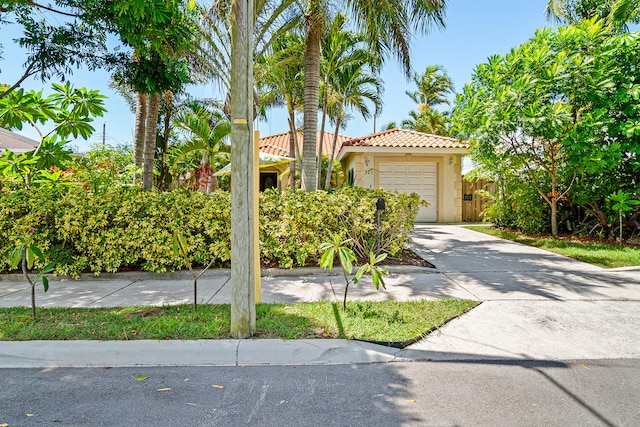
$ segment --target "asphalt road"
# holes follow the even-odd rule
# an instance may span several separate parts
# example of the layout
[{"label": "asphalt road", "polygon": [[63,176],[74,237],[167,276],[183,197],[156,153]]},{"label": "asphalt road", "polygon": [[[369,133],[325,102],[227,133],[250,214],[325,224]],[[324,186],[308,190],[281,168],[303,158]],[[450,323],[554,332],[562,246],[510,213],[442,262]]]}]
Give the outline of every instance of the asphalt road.
[{"label": "asphalt road", "polygon": [[0,425],[19,426],[46,425],[68,426],[367,426],[640,426],[640,359],[622,359],[563,362],[419,362],[329,366],[245,367],[182,367],[59,369],[0,369]]}]

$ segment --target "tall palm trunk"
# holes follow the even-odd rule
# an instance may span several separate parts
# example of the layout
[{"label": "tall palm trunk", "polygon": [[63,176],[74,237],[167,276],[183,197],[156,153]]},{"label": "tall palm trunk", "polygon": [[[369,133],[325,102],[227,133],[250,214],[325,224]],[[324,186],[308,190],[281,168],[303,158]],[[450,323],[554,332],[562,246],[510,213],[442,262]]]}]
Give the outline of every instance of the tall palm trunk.
[{"label": "tall palm trunk", "polygon": [[342,107],[340,113],[336,121],[336,126],[334,135],[332,145],[330,156],[325,183],[325,189],[329,189],[331,184],[331,179],[332,169],[334,158],[334,154],[336,150],[338,135],[339,130],[341,122],[340,117],[342,113]]},{"label": "tall palm trunk", "polygon": [[317,18],[310,13],[305,14],[306,32],[306,39],[304,59],[304,124],[303,147],[303,166],[301,175],[302,183],[302,188],[306,191],[313,191],[317,190],[316,137],[317,130],[320,72],[320,33],[317,22]]},{"label": "tall palm trunk", "polygon": [[167,171],[168,167],[167,162],[167,155],[169,143],[170,132],[173,109],[172,99],[174,94],[170,91],[165,91],[164,95],[165,97],[165,108],[166,112],[164,116],[164,126],[162,138],[162,161],[160,175],[160,188],[162,191],[166,191]]},{"label": "tall palm trunk", "polygon": [[143,184],[143,190],[151,190],[153,186],[154,157],[156,149],[157,125],[157,121],[159,109],[160,97],[160,93],[150,94],[149,99],[146,120],[146,128],[144,146],[144,161]]},{"label": "tall palm trunk", "polygon": [[291,188],[294,189],[296,188],[296,179],[295,175],[296,171],[296,164],[298,165],[298,169],[301,170],[301,163],[299,153],[299,149],[297,137],[297,131],[295,123],[295,115],[294,111],[291,107],[289,110],[289,124],[290,132],[289,157],[296,159],[289,164],[290,170],[290,176]]},{"label": "tall palm trunk", "polygon": [[[136,91],[135,129],[134,142],[134,164],[139,168],[143,168],[144,143],[145,139],[146,127],[147,101],[147,95]],[[135,177],[136,182],[140,181],[141,177],[138,173]]]},{"label": "tall palm trunk", "polygon": [[328,79],[325,79],[325,91],[323,99],[322,115],[320,131],[320,135],[317,152],[317,185],[318,189],[322,189],[322,184],[321,180],[322,176],[322,159],[324,142],[326,121],[327,114],[328,94]]}]

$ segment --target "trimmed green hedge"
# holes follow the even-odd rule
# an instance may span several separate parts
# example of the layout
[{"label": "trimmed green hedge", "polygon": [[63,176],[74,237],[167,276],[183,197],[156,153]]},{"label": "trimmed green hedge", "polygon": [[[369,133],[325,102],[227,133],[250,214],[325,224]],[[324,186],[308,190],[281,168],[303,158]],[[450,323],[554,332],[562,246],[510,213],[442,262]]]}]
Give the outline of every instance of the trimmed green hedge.
[{"label": "trimmed green hedge", "polygon": [[[172,236],[177,230],[186,237],[195,263],[204,264],[214,260],[219,266],[230,260],[230,194],[222,191],[211,194],[182,191],[168,193],[142,192],[133,188],[114,188],[98,194],[76,188],[62,191],[46,189],[0,193],[0,270],[7,272],[9,265],[9,256],[16,238],[27,233],[33,226],[37,244],[58,262],[56,273],[76,276],[83,271],[110,272],[131,268],[159,272],[176,270],[184,267],[183,259],[173,255]],[[418,196],[355,188],[347,188],[328,192],[266,191],[260,195],[260,233],[262,264],[287,268],[302,266],[318,257],[318,247],[335,232],[354,239],[354,249],[362,257],[376,244],[375,196],[384,196],[387,210],[382,212],[382,250],[398,255],[407,239],[406,234],[411,228],[421,202]]]}]

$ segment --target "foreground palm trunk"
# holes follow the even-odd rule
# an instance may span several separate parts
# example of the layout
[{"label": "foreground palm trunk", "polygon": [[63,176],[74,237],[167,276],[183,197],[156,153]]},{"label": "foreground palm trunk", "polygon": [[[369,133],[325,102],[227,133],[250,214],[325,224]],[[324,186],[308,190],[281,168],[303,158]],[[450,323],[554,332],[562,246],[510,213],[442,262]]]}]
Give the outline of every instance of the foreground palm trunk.
[{"label": "foreground palm trunk", "polygon": [[145,127],[146,127],[144,149],[144,161],[143,184],[143,190],[151,190],[153,186],[153,180],[154,160],[156,148],[157,124],[160,100],[160,93],[150,94]]},{"label": "foreground palm trunk", "polygon": [[233,4],[232,40],[231,113],[232,126],[231,133],[231,180],[233,188],[231,198],[231,281],[232,287],[230,335],[236,338],[248,338],[255,333],[256,324],[255,301],[255,287],[260,273],[259,269],[257,227],[257,163],[257,155],[253,140],[253,74],[252,45],[254,0],[235,0]]},{"label": "foreground palm trunk", "polygon": [[[136,167],[143,168],[144,143],[146,131],[147,98],[147,95],[136,91],[136,100],[135,123],[134,163]],[[141,179],[140,175],[136,174],[135,180],[137,184]]]},{"label": "foreground palm trunk", "polygon": [[301,172],[302,188],[307,191],[315,191],[317,187],[316,139],[318,115],[320,68],[320,33],[316,20],[319,19],[312,14],[305,15],[306,27],[306,40],[304,62],[304,125],[302,163],[303,168]]}]

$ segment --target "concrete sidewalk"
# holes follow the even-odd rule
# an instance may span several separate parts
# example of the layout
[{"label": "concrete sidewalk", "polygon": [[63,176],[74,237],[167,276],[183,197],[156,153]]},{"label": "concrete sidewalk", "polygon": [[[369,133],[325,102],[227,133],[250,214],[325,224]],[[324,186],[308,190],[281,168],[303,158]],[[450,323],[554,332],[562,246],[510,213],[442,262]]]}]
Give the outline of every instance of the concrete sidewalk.
[{"label": "concrete sidewalk", "polygon": [[[523,359],[563,360],[605,358],[636,358],[640,356],[640,271],[609,271],[534,248],[499,239],[452,225],[417,225],[415,231],[413,249],[438,268],[408,267],[391,267],[386,290],[376,291],[370,283],[362,283],[349,290],[350,299],[391,300],[461,298],[483,301],[480,306],[417,343],[401,351],[365,343],[339,340],[311,340],[289,341],[269,340],[84,342],[0,342],[0,367],[66,366],[231,365],[368,363],[410,359],[429,360]],[[51,281],[49,293],[37,292],[38,306],[105,307],[112,306],[192,303],[193,293],[188,272],[162,274],[132,273],[105,274],[98,277],[84,276],[78,281]],[[320,269],[263,270],[261,302],[295,302],[333,299],[331,282],[339,295],[343,288],[340,276],[332,275]],[[198,281],[199,303],[228,303],[230,299],[229,270],[211,270]],[[30,305],[29,290],[19,278],[4,276],[0,282],[0,307]]]}]

